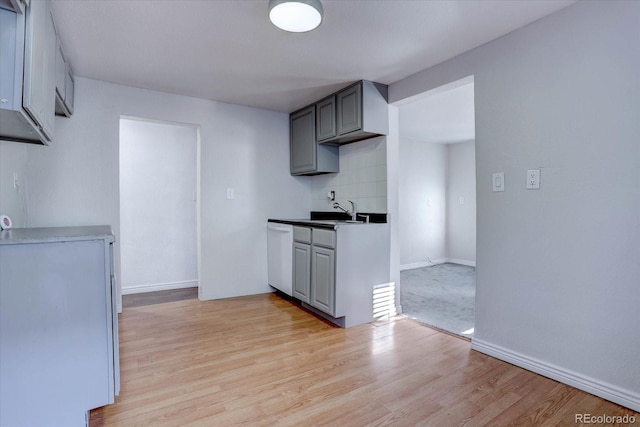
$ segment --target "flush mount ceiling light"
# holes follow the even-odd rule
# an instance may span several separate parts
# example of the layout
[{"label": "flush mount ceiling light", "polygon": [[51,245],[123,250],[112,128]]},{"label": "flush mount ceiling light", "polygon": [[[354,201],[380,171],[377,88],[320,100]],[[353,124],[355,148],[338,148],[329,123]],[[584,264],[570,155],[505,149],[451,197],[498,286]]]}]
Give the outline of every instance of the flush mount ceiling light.
[{"label": "flush mount ceiling light", "polygon": [[323,13],[323,9],[319,0],[270,0],[269,5],[269,16],[272,23],[280,29],[290,32],[308,32],[318,27],[322,21]]}]

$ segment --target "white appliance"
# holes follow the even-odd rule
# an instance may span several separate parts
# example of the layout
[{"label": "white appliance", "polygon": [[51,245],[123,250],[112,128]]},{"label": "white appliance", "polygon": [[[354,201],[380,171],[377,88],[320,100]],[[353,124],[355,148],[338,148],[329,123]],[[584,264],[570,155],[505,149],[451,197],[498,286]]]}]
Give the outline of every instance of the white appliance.
[{"label": "white appliance", "polygon": [[293,283],[293,272],[292,263],[293,251],[292,247],[293,243],[293,226],[289,224],[284,224],[268,222],[268,281],[269,285],[292,297]]}]

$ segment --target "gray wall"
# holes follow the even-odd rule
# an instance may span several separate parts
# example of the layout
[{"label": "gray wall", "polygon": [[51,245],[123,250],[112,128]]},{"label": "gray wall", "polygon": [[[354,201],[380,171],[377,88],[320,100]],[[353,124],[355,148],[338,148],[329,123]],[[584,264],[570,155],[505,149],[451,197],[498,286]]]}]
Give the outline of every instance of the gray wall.
[{"label": "gray wall", "polygon": [[[19,143],[4,141],[0,141],[0,214],[8,215],[11,219],[14,227],[25,227],[28,222],[27,199],[28,184],[27,167],[27,145],[23,143]],[[18,187],[14,186],[14,173],[17,173],[18,183]]]},{"label": "gray wall", "polygon": [[348,199],[357,204],[357,211],[365,213],[387,213],[387,198],[386,142],[385,137],[377,137],[357,142],[343,145],[339,147],[339,173],[323,174],[310,177],[312,184],[313,211],[334,211],[333,202],[328,199],[327,195],[329,191],[335,191],[335,201],[346,207],[350,206]]},{"label": "gray wall", "polygon": [[120,122],[119,166],[120,210],[121,289],[124,294],[198,286],[197,222],[198,128],[193,126],[179,125],[171,123],[122,118]]},{"label": "gray wall", "polygon": [[476,187],[475,170],[475,140],[447,145],[447,222],[446,226],[447,244],[447,254],[449,261],[469,265],[475,265],[476,259],[476,196],[475,191]]},{"label": "gray wall", "polygon": [[[201,298],[210,299],[269,292],[267,281],[266,220],[270,217],[295,217],[307,215],[311,205],[310,182],[307,177],[295,178],[289,174],[288,114],[141,89],[81,78],[76,78],[75,114],[69,119],[57,118],[55,140],[50,147],[28,146],[28,171],[30,183],[30,208],[31,226],[110,224],[116,235],[116,268],[120,269],[119,254],[119,153],[118,149],[120,116],[125,116],[199,125],[201,130],[201,229],[199,233],[201,248]],[[226,200],[226,187],[235,187],[235,200]]]},{"label": "gray wall", "polygon": [[[477,192],[477,286],[475,339],[472,347],[640,410],[640,394],[638,309],[640,302],[640,104],[640,2],[580,2],[499,39],[391,85],[390,100],[396,102],[472,74],[475,85]],[[541,168],[541,190],[525,190],[526,169]],[[498,194],[491,191],[491,172],[504,171],[507,191]]]},{"label": "gray wall", "polygon": [[[399,175],[399,204],[400,262],[402,269],[418,268],[438,263],[451,262],[474,266],[476,261],[476,211],[475,182],[475,148],[474,141],[450,144],[431,143],[409,138],[401,138],[399,149],[400,154]],[[462,196],[464,203],[459,203]]]},{"label": "gray wall", "polygon": [[429,260],[435,262],[445,262],[448,257],[446,228],[447,220],[447,146],[443,144],[433,144],[407,138],[401,138],[399,147],[400,155],[399,181],[400,189],[399,197],[400,203],[399,216],[400,243],[400,262],[403,268],[414,268],[430,264]]}]

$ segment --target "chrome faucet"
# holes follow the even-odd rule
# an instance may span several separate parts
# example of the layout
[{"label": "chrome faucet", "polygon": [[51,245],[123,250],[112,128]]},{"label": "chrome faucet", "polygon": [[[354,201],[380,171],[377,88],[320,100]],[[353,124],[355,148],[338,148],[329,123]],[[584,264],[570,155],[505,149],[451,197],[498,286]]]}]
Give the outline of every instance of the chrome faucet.
[{"label": "chrome faucet", "polygon": [[340,205],[338,202],[334,202],[333,207],[335,209],[339,209],[351,216],[351,220],[356,221],[357,219],[357,208],[356,204],[352,201],[348,200],[348,201],[351,205],[351,210],[349,210]]},{"label": "chrome faucet", "polygon": [[348,200],[348,201],[351,205],[352,208],[350,213],[353,221],[356,221],[357,219],[357,207],[355,202]]}]

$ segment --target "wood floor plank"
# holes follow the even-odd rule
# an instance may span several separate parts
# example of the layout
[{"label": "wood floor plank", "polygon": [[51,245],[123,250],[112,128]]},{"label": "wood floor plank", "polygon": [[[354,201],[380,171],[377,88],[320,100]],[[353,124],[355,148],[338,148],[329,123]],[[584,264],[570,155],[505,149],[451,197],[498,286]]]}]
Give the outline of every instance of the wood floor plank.
[{"label": "wood floor plank", "polygon": [[572,388],[471,350],[469,342],[435,330],[403,317],[399,317],[347,329],[336,328],[274,293],[215,301],[184,300],[125,308],[120,318],[121,392],[114,404],[91,411],[90,426],[220,426],[236,425],[267,426],[331,425],[340,426],[433,426],[575,425],[575,413],[619,415],[634,414],[640,424],[640,414]]}]

